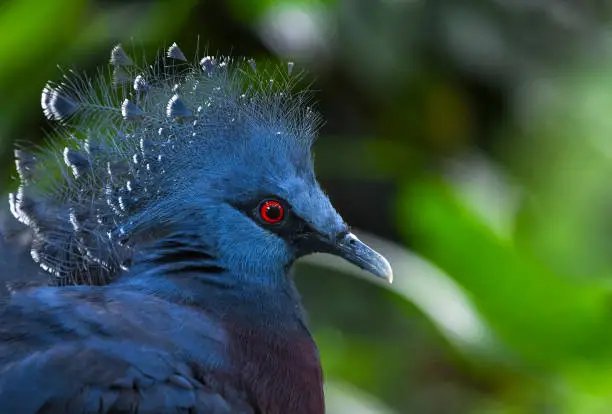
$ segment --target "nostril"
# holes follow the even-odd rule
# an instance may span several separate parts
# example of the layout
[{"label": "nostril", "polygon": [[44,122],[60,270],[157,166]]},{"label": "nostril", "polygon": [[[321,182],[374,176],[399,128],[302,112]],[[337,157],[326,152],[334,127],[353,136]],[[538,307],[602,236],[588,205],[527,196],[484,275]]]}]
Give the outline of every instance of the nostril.
[{"label": "nostril", "polygon": [[352,246],[356,244],[356,239],[354,238],[350,238],[348,243]]}]

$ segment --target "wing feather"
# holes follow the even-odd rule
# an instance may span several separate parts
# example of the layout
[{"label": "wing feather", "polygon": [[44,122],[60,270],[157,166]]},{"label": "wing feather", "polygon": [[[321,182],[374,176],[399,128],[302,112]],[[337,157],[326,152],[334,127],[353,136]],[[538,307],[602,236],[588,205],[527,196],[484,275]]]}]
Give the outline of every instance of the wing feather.
[{"label": "wing feather", "polygon": [[[63,288],[47,287],[21,290],[13,294],[10,301],[0,312],[0,413],[212,413],[253,413],[242,397],[232,400],[241,393],[231,393],[231,402],[223,395],[202,381],[207,374],[204,367],[197,373],[191,367],[197,362],[199,367],[218,365],[220,358],[215,348],[223,339],[217,328],[207,325],[206,318],[186,314],[183,308],[174,308],[155,298],[122,292],[116,294],[108,287],[100,287],[97,292],[90,287]],[[196,339],[196,330],[182,328],[196,323],[195,319],[199,320],[200,334]],[[199,350],[200,355],[193,359],[188,359]]]}]

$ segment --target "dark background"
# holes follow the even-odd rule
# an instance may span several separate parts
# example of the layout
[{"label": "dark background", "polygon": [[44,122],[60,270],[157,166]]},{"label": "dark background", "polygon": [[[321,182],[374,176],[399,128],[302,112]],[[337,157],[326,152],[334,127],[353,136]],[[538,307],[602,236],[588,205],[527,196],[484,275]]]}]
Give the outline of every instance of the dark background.
[{"label": "dark background", "polygon": [[[326,120],[315,148],[318,177],[342,216],[390,259],[396,273],[393,287],[377,284],[357,270],[327,256],[314,256],[297,266],[297,279],[320,348],[326,375],[330,413],[612,413],[612,138],[612,38],[608,27],[612,4],[606,1],[490,0],[184,1],[23,0],[0,3],[0,163],[6,192],[15,188],[12,148],[15,142],[42,143],[50,128],[40,109],[40,92],[47,79],[59,79],[57,64],[91,73],[108,62],[110,48],[118,42],[146,50],[149,55],[176,40],[188,57],[194,55],[199,35],[200,55],[219,53],[253,57],[257,60],[293,60],[313,84],[320,111]],[[29,266],[13,237],[10,263],[3,275]],[[5,234],[19,230],[6,218]]]}]

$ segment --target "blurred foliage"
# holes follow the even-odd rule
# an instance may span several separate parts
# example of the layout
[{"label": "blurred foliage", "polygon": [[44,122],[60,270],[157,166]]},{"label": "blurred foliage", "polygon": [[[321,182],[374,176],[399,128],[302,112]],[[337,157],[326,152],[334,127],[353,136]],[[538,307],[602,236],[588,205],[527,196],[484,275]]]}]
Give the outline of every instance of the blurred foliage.
[{"label": "blurred foliage", "polygon": [[111,45],[120,41],[151,52],[176,40],[185,51],[195,50],[199,35],[200,49],[252,56],[260,60],[290,58],[309,70],[326,123],[316,147],[318,172],[322,182],[348,223],[373,234],[395,269],[396,282],[391,288],[348,275],[357,271],[328,258],[308,260],[298,266],[296,276],[321,349],[331,413],[612,413],[612,213],[612,125],[608,112],[612,106],[612,47],[608,25],[612,7],[608,1],[502,0],[391,0],[379,1],[251,0],[209,1],[11,0],[0,5],[0,158],[5,164],[5,186],[12,186],[11,150],[15,142],[41,143],[48,126],[39,108],[39,94],[47,79],[60,77],[55,64],[90,71],[106,62]]}]

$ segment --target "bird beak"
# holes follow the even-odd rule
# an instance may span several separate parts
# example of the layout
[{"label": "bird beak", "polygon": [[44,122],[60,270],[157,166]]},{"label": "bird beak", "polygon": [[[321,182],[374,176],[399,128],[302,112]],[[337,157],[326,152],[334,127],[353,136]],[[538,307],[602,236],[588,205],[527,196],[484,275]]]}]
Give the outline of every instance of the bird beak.
[{"label": "bird beak", "polygon": [[385,279],[390,283],[393,281],[393,272],[390,263],[380,254],[362,242],[352,233],[348,233],[333,244],[329,252],[343,258],[348,261],[378,277]]}]

